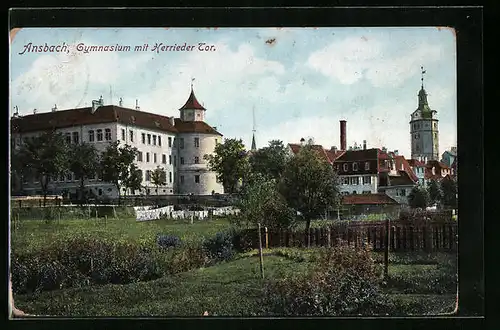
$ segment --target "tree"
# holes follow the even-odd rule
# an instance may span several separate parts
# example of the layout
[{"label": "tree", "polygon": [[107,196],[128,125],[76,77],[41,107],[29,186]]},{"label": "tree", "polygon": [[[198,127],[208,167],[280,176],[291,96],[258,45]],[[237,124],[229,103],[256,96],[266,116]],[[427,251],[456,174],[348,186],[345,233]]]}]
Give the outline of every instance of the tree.
[{"label": "tree", "polygon": [[253,153],[250,158],[250,162],[253,172],[260,173],[270,178],[275,178],[273,179],[279,180],[285,167],[287,156],[287,152],[285,147],[282,141],[278,140],[272,140],[267,147],[262,148]]},{"label": "tree", "polygon": [[326,211],[334,209],[339,204],[340,198],[338,187],[338,180],[332,166],[322,158],[309,146],[305,146],[300,150],[298,154],[288,160],[285,167],[280,184],[280,191],[290,207],[301,213],[303,218],[306,222],[306,233],[308,246],[310,246],[310,237],[309,233],[311,220],[322,216]]},{"label": "tree", "polygon": [[69,170],[70,159],[69,148],[64,136],[60,133],[50,131],[32,139],[26,139],[20,147],[17,161],[22,165],[24,174],[38,179],[40,183],[43,196],[43,205],[46,206],[46,198],[48,191],[48,185],[51,179]]},{"label": "tree", "polygon": [[159,166],[151,173],[151,181],[156,187],[156,191],[158,196],[158,187],[166,184],[166,171]]},{"label": "tree", "polygon": [[74,173],[76,178],[78,178],[80,182],[80,201],[83,202],[84,196],[85,184],[85,180],[91,178],[96,174],[99,167],[99,155],[93,144],[84,143],[72,145],[71,150],[72,155],[70,161],[69,170]]},{"label": "tree", "polygon": [[442,179],[441,184],[441,189],[443,197],[442,199],[443,203],[444,207],[457,208],[457,186],[455,180],[449,177],[446,177]]},{"label": "tree", "polygon": [[255,225],[259,223],[268,227],[285,228],[290,226],[294,218],[294,214],[293,209],[289,208],[283,196],[279,193],[276,180],[270,179],[259,173],[254,173],[248,183],[244,187],[240,198],[237,203],[238,206],[241,211],[242,218],[246,220],[246,226]]},{"label": "tree", "polygon": [[114,184],[118,192],[118,203],[120,203],[121,198],[121,189],[122,183],[127,181],[130,175],[129,170],[131,165],[132,165],[137,154],[137,148],[133,147],[129,145],[119,146],[120,142],[116,141],[109,144],[108,146],[101,155],[100,165],[101,167],[101,177],[103,181]]},{"label": "tree", "polygon": [[129,166],[128,173],[128,174],[126,178],[123,182],[124,188],[129,189],[133,192],[137,190],[141,189],[142,179],[142,172],[137,166],[134,162]]},{"label": "tree", "polygon": [[204,155],[204,159],[207,160],[209,169],[217,173],[217,179],[222,182],[225,193],[235,193],[238,189],[238,183],[247,178],[250,172],[250,165],[247,154],[241,139],[225,139],[224,143],[217,144],[213,154]]},{"label": "tree", "polygon": [[408,196],[408,202],[410,207],[413,208],[426,208],[428,204],[429,198],[428,194],[426,189],[417,186],[412,189],[412,190]]},{"label": "tree", "polygon": [[431,179],[427,187],[427,192],[429,197],[429,201],[430,205],[434,205],[440,203],[442,199],[442,194],[438,183],[435,179]]}]

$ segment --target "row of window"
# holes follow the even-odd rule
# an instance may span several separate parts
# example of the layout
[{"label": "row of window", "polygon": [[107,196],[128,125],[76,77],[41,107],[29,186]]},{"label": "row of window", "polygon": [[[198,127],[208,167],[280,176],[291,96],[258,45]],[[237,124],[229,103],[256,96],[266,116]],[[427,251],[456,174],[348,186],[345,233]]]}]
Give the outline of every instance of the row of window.
[{"label": "row of window", "polygon": [[[88,133],[88,141],[91,142],[97,141],[98,142],[103,141],[103,129],[98,129],[96,130],[89,130]],[[105,129],[104,130],[104,140],[109,141],[111,141],[112,140],[111,129],[107,128]]]},{"label": "row of window", "polygon": [[[357,162],[353,162],[352,165],[352,170],[354,171],[358,171],[360,166]],[[349,170],[349,163],[344,163],[342,168],[344,172],[350,171]],[[366,170],[370,170],[370,162],[365,162],[364,165],[364,169]],[[336,169],[338,172],[339,168],[339,165],[336,165]]]},{"label": "row of window", "polygon": [[[420,129],[426,127],[424,128],[429,128],[429,123],[425,123],[425,127],[422,123],[413,123],[412,125],[412,129],[415,130]],[[433,123],[434,129],[437,129],[437,123]]]},{"label": "row of window", "polygon": [[341,184],[344,185],[359,185],[361,181],[363,185],[368,185],[372,183],[371,180],[372,179],[371,176],[363,176],[361,180],[360,181],[360,177],[345,177],[341,178]]},{"label": "row of window", "polygon": [[[143,156],[143,152],[139,151],[136,157],[137,161],[141,162],[145,161],[146,163],[153,162],[151,163],[156,163],[158,162],[158,158],[156,153],[152,153],[152,161],[151,158],[151,154],[148,152],[145,153],[145,160]],[[196,156],[193,159],[193,163],[196,164],[200,164],[200,157]],[[162,155],[162,164],[167,164],[167,155],[163,154]],[[172,166],[172,155],[168,155],[168,164]],[[185,159],[184,157],[180,157],[180,164],[183,165],[185,164]],[[177,156],[175,155],[174,154],[173,159],[174,167],[177,163]]]},{"label": "row of window", "polygon": [[[345,191],[341,193],[342,195],[357,194],[357,191],[355,190],[351,192]],[[362,194],[371,194],[371,191],[367,190],[368,191],[362,191]]]}]

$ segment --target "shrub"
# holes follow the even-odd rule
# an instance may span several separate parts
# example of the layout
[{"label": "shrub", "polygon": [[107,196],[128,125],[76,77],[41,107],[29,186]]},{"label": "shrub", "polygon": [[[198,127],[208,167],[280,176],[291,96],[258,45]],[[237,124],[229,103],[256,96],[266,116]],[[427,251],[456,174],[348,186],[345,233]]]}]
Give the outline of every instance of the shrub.
[{"label": "shrub", "polygon": [[232,240],[234,249],[238,252],[243,253],[247,252],[255,248],[254,243],[256,240],[258,243],[258,233],[256,229],[234,229],[232,232]]},{"label": "shrub", "polygon": [[225,261],[229,260],[233,258],[235,253],[234,248],[232,235],[228,232],[218,232],[214,237],[210,238],[204,240],[203,245],[203,249],[209,258],[214,261]]},{"label": "shrub", "polygon": [[188,243],[182,247],[174,250],[172,255],[168,263],[168,271],[170,274],[174,274],[191,270],[196,268],[200,268],[205,266],[208,262],[208,258],[202,246],[192,243]]},{"label": "shrub", "polygon": [[350,315],[381,313],[384,308],[385,296],[381,293],[378,283],[381,272],[371,258],[370,253],[367,249],[349,247],[343,243],[333,248],[323,249],[318,259],[315,269],[308,274],[266,283],[262,305],[266,313],[273,315],[293,316]]},{"label": "shrub", "polygon": [[159,234],[157,237],[157,243],[159,247],[163,249],[167,249],[171,247],[176,247],[180,245],[181,244],[181,240],[178,236],[172,235],[163,235]]}]

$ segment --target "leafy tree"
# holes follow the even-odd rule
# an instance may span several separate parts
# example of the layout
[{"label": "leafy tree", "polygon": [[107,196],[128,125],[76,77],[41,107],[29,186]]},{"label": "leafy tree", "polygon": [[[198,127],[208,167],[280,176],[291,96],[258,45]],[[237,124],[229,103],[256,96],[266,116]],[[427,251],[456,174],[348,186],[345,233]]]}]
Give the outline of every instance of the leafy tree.
[{"label": "leafy tree", "polygon": [[246,220],[247,227],[260,223],[268,227],[285,228],[290,226],[295,217],[293,209],[289,208],[283,196],[279,193],[276,180],[270,179],[259,173],[255,173],[243,189],[241,196],[237,204],[241,212],[241,218]]},{"label": "leafy tree", "polygon": [[217,179],[223,183],[224,191],[226,193],[235,193],[238,188],[238,183],[247,178],[250,172],[250,165],[245,148],[241,139],[225,139],[224,143],[217,144],[213,154],[205,155],[204,159],[207,160],[209,169],[217,173]]},{"label": "leafy tree", "polygon": [[129,170],[132,163],[133,163],[137,153],[137,148],[133,147],[129,145],[119,146],[120,142],[116,141],[109,144],[108,146],[101,155],[100,165],[101,167],[101,177],[103,181],[114,184],[118,191],[118,203],[120,203],[121,191],[122,182],[126,182],[130,175]]},{"label": "leafy tree", "polygon": [[442,199],[442,194],[438,183],[435,179],[431,179],[427,187],[427,191],[429,198],[429,203],[432,205],[438,204],[440,203]]},{"label": "leafy tree", "polygon": [[23,177],[25,174],[22,170],[26,168],[22,162],[20,150],[17,148],[11,148],[10,163],[10,171],[11,187],[12,191],[22,191],[23,185],[22,186]]},{"label": "leafy tree", "polygon": [[129,166],[127,178],[122,182],[126,189],[130,189],[133,193],[136,189],[137,190],[141,189],[142,179],[142,172],[137,166],[134,162]]},{"label": "leafy tree", "polygon": [[69,170],[70,160],[69,147],[63,134],[50,131],[32,139],[26,139],[21,146],[19,150],[18,157],[16,161],[22,164],[24,174],[37,178],[40,183],[43,196],[43,205],[46,206],[46,198],[48,191],[48,185],[51,179]]},{"label": "leafy tree", "polygon": [[273,178],[279,180],[284,170],[287,157],[287,151],[282,141],[278,140],[272,140],[267,147],[262,148],[253,153],[250,158],[250,162],[253,172],[260,173],[270,178]]},{"label": "leafy tree", "polygon": [[85,184],[85,180],[91,178],[96,174],[99,167],[99,155],[93,144],[82,143],[80,144],[76,144],[71,146],[71,156],[69,168],[75,175],[80,181],[80,200],[83,201],[84,197]]},{"label": "leafy tree", "polygon": [[425,208],[428,206],[429,198],[427,190],[423,188],[417,186],[412,189],[412,190],[408,196],[408,202],[410,207],[413,208]]},{"label": "leafy tree", "polygon": [[340,198],[338,187],[338,179],[331,165],[317,154],[310,146],[306,146],[300,149],[298,154],[288,160],[286,164],[280,184],[280,191],[290,207],[301,213],[303,218],[306,222],[306,236],[308,237],[307,244],[310,245],[310,237],[309,233],[311,220],[322,216],[326,211],[334,209],[339,204]]},{"label": "leafy tree", "polygon": [[442,179],[441,184],[441,189],[443,196],[443,203],[444,207],[457,208],[457,185],[455,181],[449,177],[447,177]]},{"label": "leafy tree", "polygon": [[151,173],[151,181],[156,187],[156,191],[158,196],[158,187],[166,184],[166,171],[159,166]]}]

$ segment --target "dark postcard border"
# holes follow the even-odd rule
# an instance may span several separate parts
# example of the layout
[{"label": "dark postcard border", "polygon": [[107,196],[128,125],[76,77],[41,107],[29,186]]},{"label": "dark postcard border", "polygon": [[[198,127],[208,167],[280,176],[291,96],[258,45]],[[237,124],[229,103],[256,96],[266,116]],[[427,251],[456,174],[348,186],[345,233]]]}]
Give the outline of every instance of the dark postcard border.
[{"label": "dark postcard border", "polygon": [[[9,28],[22,27],[212,27],[272,27],[287,26],[291,27],[324,26],[448,26],[456,29],[457,51],[457,68],[459,173],[459,230],[460,234],[459,281],[460,303],[459,316],[484,316],[484,306],[483,189],[483,70],[482,35],[483,13],[481,8],[410,8],[259,8],[253,9],[225,8],[127,9],[109,9],[105,8],[83,9],[14,9],[9,12]],[[401,329],[418,329],[432,325],[448,328],[480,326],[484,320],[449,317],[447,318],[363,319],[217,319],[212,318],[163,320],[159,319],[143,320],[139,319],[123,320],[78,320],[74,325],[84,328],[106,328],[112,324],[128,327],[163,327],[171,325],[192,328],[203,326],[212,327],[238,327],[253,328],[266,326],[294,328],[335,326],[365,329],[388,325]],[[69,320],[18,320],[14,326],[43,328],[66,327]]]}]

